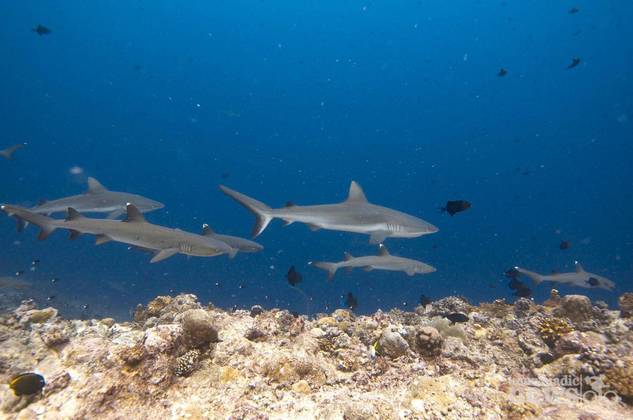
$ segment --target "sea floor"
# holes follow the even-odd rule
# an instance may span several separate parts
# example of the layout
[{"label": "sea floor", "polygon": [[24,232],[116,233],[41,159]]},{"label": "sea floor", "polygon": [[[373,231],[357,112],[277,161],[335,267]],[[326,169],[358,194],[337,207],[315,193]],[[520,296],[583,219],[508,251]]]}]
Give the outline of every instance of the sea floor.
[{"label": "sea floor", "polygon": [[[633,418],[633,294],[620,297],[620,310],[612,310],[581,295],[559,296],[555,291],[543,306],[522,298],[512,305],[501,301],[472,306],[459,297],[448,297],[411,312],[396,310],[359,317],[344,309],[309,319],[283,310],[265,310],[256,306],[249,311],[229,312],[199,303],[195,295],[161,296],[136,309],[133,322],[119,323],[112,319],[86,320],[61,319],[54,308],[37,309],[31,300],[0,316],[0,417],[11,419],[144,419],[148,418],[315,419],[445,419],[598,419]],[[48,382],[40,394],[16,397],[8,384],[15,374],[32,371],[42,374]]]}]

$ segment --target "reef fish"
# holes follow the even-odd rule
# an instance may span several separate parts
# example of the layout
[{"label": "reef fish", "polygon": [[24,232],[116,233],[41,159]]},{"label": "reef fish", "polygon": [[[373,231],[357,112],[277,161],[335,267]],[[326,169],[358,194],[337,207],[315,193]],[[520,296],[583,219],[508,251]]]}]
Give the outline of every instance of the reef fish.
[{"label": "reef fish", "polygon": [[599,288],[608,290],[612,290],[615,286],[615,283],[605,277],[585,271],[579,262],[575,262],[575,272],[559,273],[548,275],[543,275],[517,267],[513,268],[517,271],[525,275],[531,279],[537,284],[546,281],[554,282],[585,288]]},{"label": "reef fish", "polygon": [[65,220],[54,219],[38,214],[17,206],[1,205],[0,210],[18,219],[18,229],[23,222],[27,221],[37,226],[41,229],[38,239],[43,240],[58,228],[70,230],[70,239],[75,239],[82,233],[96,235],[96,245],[112,241],[119,242],[156,252],[151,262],[158,262],[177,254],[208,257],[223,254],[234,255],[237,250],[232,248],[224,242],[205,236],[195,234],[176,229],[155,225],[147,222],[142,213],[133,204],[127,204],[127,217],[125,221],[105,219],[96,219],[83,216],[73,208],[69,208]]},{"label": "reef fish", "polygon": [[343,300],[346,307],[352,310],[355,310],[358,305],[358,302],[356,297],[350,292],[348,292],[345,296]]},{"label": "reef fish", "polygon": [[582,60],[578,57],[574,57],[572,60],[572,61],[567,67],[567,69],[571,69],[579,65],[581,61]]},{"label": "reef fish", "polygon": [[296,272],[295,266],[291,266],[286,276],[288,282],[291,286],[295,286],[302,282],[302,276],[297,270]]},{"label": "reef fish", "polygon": [[13,391],[16,396],[31,395],[41,392],[45,385],[45,380],[43,376],[39,374],[30,372],[28,373],[23,373],[13,377],[9,383],[9,386]]},{"label": "reef fish", "polygon": [[238,237],[234,236],[226,235],[215,233],[213,229],[207,224],[203,224],[203,235],[223,242],[230,246],[232,248],[238,251],[245,252],[254,253],[263,250],[263,246],[253,241]]},{"label": "reef fish", "polygon": [[467,201],[463,200],[455,200],[453,201],[447,201],[446,206],[441,208],[442,211],[447,213],[452,216],[457,213],[465,211],[471,207],[471,203]]},{"label": "reef fish", "polygon": [[20,143],[7,148],[6,149],[0,150],[0,156],[3,156],[5,159],[10,160],[12,159],[14,153],[21,148],[24,147],[24,144]]},{"label": "reef fish", "polygon": [[497,75],[498,77],[502,77],[506,76],[508,72],[505,68],[501,68],[498,73]]},{"label": "reef fish", "polygon": [[108,218],[113,219],[125,214],[127,203],[131,203],[139,210],[144,213],[163,208],[164,204],[139,195],[124,192],[110,191],[94,178],[88,177],[88,189],[86,193],[62,198],[45,202],[31,209],[35,213],[50,215],[51,214],[61,212],[66,212],[68,208],[72,208],[80,212],[95,213],[109,213]]},{"label": "reef fish", "polygon": [[253,229],[253,237],[257,237],[267,227],[271,220],[278,218],[284,220],[286,225],[298,222],[307,224],[311,230],[325,229],[365,234],[370,235],[370,243],[375,244],[382,243],[387,237],[412,238],[437,232],[438,228],[421,219],[392,209],[369,203],[362,189],[358,183],[352,180],[347,199],[341,203],[320,205],[301,206],[290,203],[286,207],[274,209],[259,201],[222,185],[219,189],[256,215],[256,223]]},{"label": "reef fish", "polygon": [[43,35],[47,35],[51,33],[51,30],[48,28],[40,24],[39,24],[34,28],[31,30],[41,36]]},{"label": "reef fish", "polygon": [[345,253],[344,261],[336,262],[313,262],[312,265],[328,272],[328,279],[332,279],[339,268],[345,268],[350,270],[354,268],[361,267],[366,271],[376,270],[402,271],[406,273],[410,276],[417,274],[425,274],[435,272],[435,268],[422,262],[412,259],[394,256],[390,254],[387,248],[381,244],[379,248],[379,255],[373,256],[353,257],[350,253]]}]

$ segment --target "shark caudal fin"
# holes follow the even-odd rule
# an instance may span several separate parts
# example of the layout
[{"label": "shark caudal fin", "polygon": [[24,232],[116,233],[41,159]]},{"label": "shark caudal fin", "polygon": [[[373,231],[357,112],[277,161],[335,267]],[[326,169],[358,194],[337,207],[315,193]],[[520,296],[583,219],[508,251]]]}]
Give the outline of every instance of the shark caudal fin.
[{"label": "shark caudal fin", "polygon": [[335,274],[339,267],[337,263],[327,262],[314,262],[311,264],[316,267],[324,270],[327,271],[328,279],[330,281],[332,280]]},{"label": "shark caudal fin", "polygon": [[256,217],[256,222],[252,232],[253,239],[262,233],[274,217],[272,214],[273,209],[261,202],[236,191],[222,185],[218,187],[227,195],[232,198],[252,212]]},{"label": "shark caudal fin", "polygon": [[534,283],[539,284],[544,281],[543,276],[537,273],[527,270],[523,269],[519,267],[515,267],[515,270],[522,274],[523,274],[530,278]]},{"label": "shark caudal fin", "polygon": [[38,238],[40,240],[44,240],[57,228],[54,224],[54,220],[46,216],[34,213],[24,208],[18,206],[4,205],[0,205],[0,211],[4,212],[9,216],[15,217],[17,220],[17,227],[19,232],[25,227],[26,222],[34,224],[40,228],[40,232]]},{"label": "shark caudal fin", "polygon": [[25,146],[23,145],[25,144],[20,143],[0,151],[0,156],[2,156],[8,160],[12,159],[14,153],[19,149]]}]

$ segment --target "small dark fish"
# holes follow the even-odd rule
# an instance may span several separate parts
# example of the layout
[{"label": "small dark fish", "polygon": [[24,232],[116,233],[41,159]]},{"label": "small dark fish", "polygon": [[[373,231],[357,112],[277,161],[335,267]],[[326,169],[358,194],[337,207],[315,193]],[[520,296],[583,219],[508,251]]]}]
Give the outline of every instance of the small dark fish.
[{"label": "small dark fish", "polygon": [[34,259],[31,264],[33,266],[37,266],[40,262],[40,260],[38,259]]},{"label": "small dark fish", "polygon": [[49,296],[47,297],[47,301],[52,301],[57,297],[54,295]]},{"label": "small dark fish", "polygon": [[24,274],[24,270],[20,270],[16,272],[15,275],[17,277],[19,277],[23,275]]},{"label": "small dark fish", "polygon": [[559,245],[559,249],[564,250],[566,250],[570,248],[571,246],[571,242],[569,241],[561,241],[561,243]]},{"label": "small dark fish", "polygon": [[419,301],[420,305],[424,306],[428,305],[432,303],[432,300],[426,296],[427,295],[422,294]]},{"label": "small dark fish", "polygon": [[38,24],[37,27],[33,28],[32,31],[36,33],[40,36],[45,35],[47,35],[51,33],[51,30],[48,28],[40,24]]},{"label": "small dark fish", "polygon": [[228,172],[222,172],[221,174],[221,178],[224,179],[228,179],[230,177],[230,173]]},{"label": "small dark fish", "polygon": [[508,285],[510,289],[514,290],[513,295],[517,297],[522,297],[529,298],[532,294],[532,290],[517,278],[521,274],[517,270],[513,268],[513,269],[507,271],[505,276],[511,279]]},{"label": "small dark fish", "polygon": [[498,77],[502,77],[506,76],[508,72],[505,68],[501,68],[498,73],[497,75]]},{"label": "small dark fish", "polygon": [[457,213],[467,210],[471,207],[471,203],[467,201],[463,200],[456,200],[454,201],[447,201],[446,206],[441,208],[441,211],[449,213],[452,216]]},{"label": "small dark fish", "polygon": [[81,306],[82,311],[83,310],[87,310],[89,308],[89,304],[85,304]]},{"label": "small dark fish", "polygon": [[515,269],[517,268],[511,268],[504,273],[505,277],[512,279],[516,279],[518,278],[520,274],[518,270]]},{"label": "small dark fish", "polygon": [[133,67],[133,68],[135,71],[139,71],[143,69],[144,68],[140,65],[138,64]]},{"label": "small dark fish", "polygon": [[456,312],[443,316],[448,319],[453,323],[461,323],[466,322],[470,319],[469,318],[466,314],[458,312]]},{"label": "small dark fish", "polygon": [[28,372],[30,373],[23,373],[13,377],[9,383],[9,386],[13,391],[16,396],[31,395],[41,392],[45,385],[44,377],[36,373]]},{"label": "small dark fish", "polygon": [[55,283],[59,282],[59,278],[55,277],[51,279],[51,283],[53,284],[57,284]]},{"label": "small dark fish", "polygon": [[291,286],[295,286],[300,283],[301,283],[302,279],[302,275],[297,271],[296,272],[295,266],[291,266],[286,276],[288,282]]},{"label": "small dark fish", "polygon": [[351,292],[348,292],[344,299],[345,305],[349,309],[353,310],[358,306],[358,302]]},{"label": "small dark fish", "polygon": [[581,63],[581,58],[577,57],[575,57],[571,60],[573,61],[567,66],[567,69],[571,69],[577,66]]},{"label": "small dark fish", "polygon": [[590,277],[587,281],[588,284],[593,287],[598,286],[600,283],[601,282],[597,279],[593,277]]},{"label": "small dark fish", "polygon": [[580,10],[580,9],[576,7],[571,7],[573,8],[569,9],[568,13],[571,14],[575,14],[579,12]]}]

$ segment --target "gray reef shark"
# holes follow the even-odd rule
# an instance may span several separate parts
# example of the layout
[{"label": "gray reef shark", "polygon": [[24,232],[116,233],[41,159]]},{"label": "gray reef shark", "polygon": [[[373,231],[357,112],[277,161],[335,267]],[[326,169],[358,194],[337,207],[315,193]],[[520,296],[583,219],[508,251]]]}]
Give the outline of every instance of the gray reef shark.
[{"label": "gray reef shark", "polygon": [[224,242],[232,248],[239,251],[244,252],[252,253],[261,251],[265,248],[258,243],[239,237],[221,234],[216,233],[208,224],[203,224],[202,235]]},{"label": "gray reef shark", "polygon": [[86,193],[67,197],[45,202],[31,209],[35,213],[50,215],[51,214],[61,212],[66,212],[68,208],[72,208],[79,212],[96,213],[109,213],[107,217],[110,219],[114,219],[125,213],[126,209],[127,203],[131,203],[139,210],[144,213],[163,208],[164,204],[139,195],[123,192],[111,191],[106,188],[94,178],[88,177],[88,189]]},{"label": "gray reef shark", "polygon": [[133,204],[127,204],[127,220],[94,219],[83,216],[73,208],[69,208],[65,220],[53,219],[21,207],[8,205],[1,205],[0,210],[18,219],[18,230],[27,221],[36,225],[41,229],[38,239],[43,240],[58,228],[70,230],[70,239],[75,239],[82,233],[96,235],[96,244],[98,245],[111,241],[119,242],[156,252],[151,262],[158,262],[177,254],[208,257],[223,254],[234,256],[237,251],[225,243],[209,237],[152,224],[146,221],[141,212]]},{"label": "gray reef shark", "polygon": [[581,265],[576,260],[575,265],[575,272],[561,273],[546,275],[542,275],[519,267],[515,267],[515,270],[527,276],[537,284],[546,281],[556,282],[558,283],[585,288],[599,288],[608,290],[612,290],[615,286],[615,283],[605,277],[585,271]]},{"label": "gray reef shark", "polygon": [[370,243],[375,244],[382,243],[387,237],[412,238],[437,232],[438,228],[419,218],[388,208],[369,203],[362,189],[356,182],[352,181],[350,186],[348,198],[343,202],[336,204],[301,206],[290,203],[285,207],[274,209],[259,201],[224,186],[220,184],[220,189],[226,194],[255,214],[257,220],[252,232],[254,238],[262,233],[272,219],[277,218],[284,220],[286,225],[296,222],[306,223],[312,230],[325,229],[366,234],[370,235]]},{"label": "gray reef shark", "polygon": [[25,144],[20,143],[7,148],[3,150],[0,150],[0,156],[2,156],[8,160],[11,160],[14,153],[19,149],[25,146],[23,145]]},{"label": "gray reef shark", "polygon": [[425,274],[435,272],[435,268],[422,262],[412,259],[394,256],[390,254],[386,247],[381,244],[379,250],[379,255],[371,256],[353,257],[350,253],[345,253],[344,261],[336,262],[312,262],[311,265],[327,271],[328,275],[328,279],[332,279],[339,268],[351,269],[361,267],[368,271],[375,270],[402,271],[406,273],[410,276],[417,274]]}]

